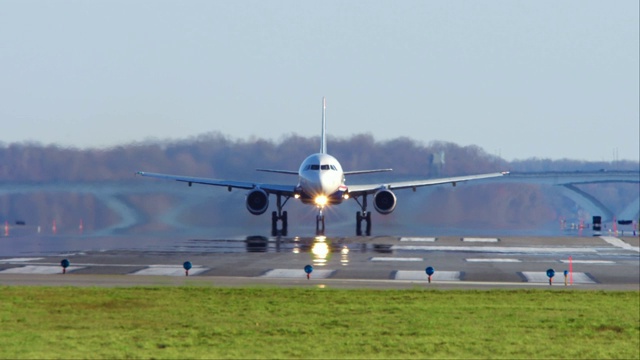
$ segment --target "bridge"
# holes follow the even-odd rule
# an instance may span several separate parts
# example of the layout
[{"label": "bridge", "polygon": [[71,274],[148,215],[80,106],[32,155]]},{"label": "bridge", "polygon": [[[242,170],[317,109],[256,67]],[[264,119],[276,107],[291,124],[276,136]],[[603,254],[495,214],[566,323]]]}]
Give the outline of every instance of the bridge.
[{"label": "bridge", "polygon": [[631,200],[622,212],[615,214],[600,201],[592,195],[578,188],[577,185],[588,184],[615,183],[626,183],[637,184],[640,188],[640,171],[598,171],[596,172],[514,172],[504,177],[495,179],[493,183],[522,183],[555,186],[561,186],[563,195],[570,199],[591,214],[596,214],[601,215],[604,221],[611,221],[615,218],[619,220],[628,220],[637,219],[640,215],[640,195],[636,194],[631,194],[636,197]]}]

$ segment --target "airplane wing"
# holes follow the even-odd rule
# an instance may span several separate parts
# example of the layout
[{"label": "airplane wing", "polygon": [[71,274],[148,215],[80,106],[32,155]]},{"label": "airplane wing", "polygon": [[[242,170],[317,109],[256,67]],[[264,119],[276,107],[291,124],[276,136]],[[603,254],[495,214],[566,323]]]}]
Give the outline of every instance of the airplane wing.
[{"label": "airplane wing", "polygon": [[387,172],[394,171],[390,168],[386,168],[388,169],[381,169],[365,170],[347,171],[343,171],[344,175],[353,175],[366,174],[383,172]]},{"label": "airplane wing", "polygon": [[222,180],[208,178],[174,175],[139,171],[135,174],[142,176],[182,182],[186,182],[190,186],[193,184],[199,184],[226,187],[230,190],[234,188],[245,189],[250,189],[259,188],[268,193],[286,195],[293,195],[295,191],[295,185],[289,185],[269,184],[250,182]]},{"label": "airplane wing", "polygon": [[256,169],[256,171],[266,172],[275,173],[285,174],[292,175],[299,175],[299,172],[297,171],[286,170],[268,169]]},{"label": "airplane wing", "polygon": [[418,180],[410,181],[394,182],[383,184],[348,185],[348,192],[354,196],[358,196],[366,194],[371,194],[376,192],[381,189],[386,189],[390,190],[411,188],[414,189],[418,187],[437,185],[450,183],[454,185],[459,182],[504,176],[510,172],[499,172],[497,173],[491,173],[445,178]]}]

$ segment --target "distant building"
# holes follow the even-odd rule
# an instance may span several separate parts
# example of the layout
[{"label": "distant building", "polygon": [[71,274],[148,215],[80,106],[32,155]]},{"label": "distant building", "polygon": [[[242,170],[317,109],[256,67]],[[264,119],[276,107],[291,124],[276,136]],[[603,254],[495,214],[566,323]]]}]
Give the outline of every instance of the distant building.
[{"label": "distant building", "polygon": [[444,149],[438,153],[433,153],[429,155],[429,171],[432,176],[440,176],[443,171],[445,163],[445,154]]}]

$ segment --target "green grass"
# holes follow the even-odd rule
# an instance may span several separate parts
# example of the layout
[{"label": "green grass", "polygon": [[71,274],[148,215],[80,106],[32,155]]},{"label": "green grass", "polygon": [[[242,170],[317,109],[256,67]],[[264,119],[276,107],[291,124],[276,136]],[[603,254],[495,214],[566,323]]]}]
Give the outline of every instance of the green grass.
[{"label": "green grass", "polygon": [[284,288],[146,287],[132,288],[11,287],[0,287],[0,358],[425,358],[640,358],[640,292],[563,291],[515,291],[343,290]]}]

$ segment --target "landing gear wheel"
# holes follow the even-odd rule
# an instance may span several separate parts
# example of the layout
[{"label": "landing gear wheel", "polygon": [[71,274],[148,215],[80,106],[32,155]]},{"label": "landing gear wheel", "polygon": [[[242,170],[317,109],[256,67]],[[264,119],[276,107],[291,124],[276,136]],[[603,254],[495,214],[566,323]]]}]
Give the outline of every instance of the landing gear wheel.
[{"label": "landing gear wheel", "polygon": [[352,198],[360,205],[361,211],[356,212],[356,236],[362,236],[362,220],[366,221],[365,228],[365,232],[366,236],[371,236],[371,212],[367,211],[367,195],[366,193],[362,195],[362,202],[359,201],[357,195]]},{"label": "landing gear wheel", "polygon": [[367,212],[365,219],[366,223],[366,235],[369,236],[371,235],[372,222],[371,221],[371,212]]},{"label": "landing gear wheel", "polygon": [[288,215],[287,211],[283,211],[281,219],[282,221],[282,234],[283,236],[287,236],[288,230]]},{"label": "landing gear wheel", "polygon": [[[272,236],[279,236],[277,235],[287,236],[288,230],[288,214],[285,210],[280,217],[276,211],[274,211],[272,213],[272,223],[271,232]],[[282,222],[282,228],[278,230],[278,221],[281,220]]]},{"label": "landing gear wheel", "polygon": [[277,224],[278,218],[277,213],[278,212],[274,211],[272,213],[272,223],[271,232],[272,236],[277,236],[278,234]]}]

